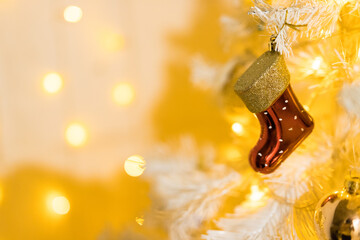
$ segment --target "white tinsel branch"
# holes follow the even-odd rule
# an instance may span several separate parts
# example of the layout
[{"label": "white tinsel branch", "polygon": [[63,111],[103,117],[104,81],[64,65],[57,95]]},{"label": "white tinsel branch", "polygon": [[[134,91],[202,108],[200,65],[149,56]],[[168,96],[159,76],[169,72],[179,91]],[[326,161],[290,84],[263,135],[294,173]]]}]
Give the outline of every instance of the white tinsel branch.
[{"label": "white tinsel branch", "polygon": [[217,223],[219,230],[209,230],[204,238],[208,240],[243,240],[248,239],[252,240],[269,239],[298,239],[296,233],[292,219],[293,215],[294,207],[305,207],[318,201],[316,194],[322,190],[331,177],[332,170],[331,166],[332,145],[327,141],[328,137],[324,137],[319,140],[319,144],[315,143],[317,151],[312,151],[308,149],[305,152],[300,149],[285,161],[274,173],[263,176],[263,182],[262,186],[267,186],[268,190],[269,199],[261,200],[266,202],[265,206],[251,208],[252,201],[248,200],[237,207],[234,214],[227,214],[225,218],[220,219]]},{"label": "white tinsel branch", "polygon": [[[247,207],[240,206],[236,209],[234,214],[230,214],[225,218],[220,219],[217,223],[217,225],[221,230],[211,230],[207,231],[207,235],[203,236],[205,240],[251,240],[274,239],[277,237],[284,227],[287,228],[287,218],[291,210],[291,206],[284,204],[272,199],[269,199],[267,204],[263,207],[254,212]],[[287,236],[285,233],[283,236]]]},{"label": "white tinsel branch", "polygon": [[275,2],[271,5],[262,0],[255,0],[255,6],[251,8],[249,13],[258,17],[266,26],[271,35],[275,36],[276,51],[288,55],[292,52],[291,47],[293,43],[301,37],[305,36],[312,39],[329,36],[335,29],[336,23],[339,17],[341,6],[335,2],[329,1],[325,2],[309,1],[296,1],[288,5]]},{"label": "white tinsel branch", "polygon": [[[210,147],[200,148],[196,146],[195,142],[192,138],[186,137],[181,139],[181,143],[180,148],[175,151],[164,151],[163,156],[148,161],[147,166],[146,176],[154,182],[154,191],[157,202],[157,211],[161,214],[165,216],[165,223],[168,227],[170,239],[175,240],[192,239],[192,236],[199,230],[203,223],[214,218],[225,199],[230,193],[235,188],[241,184],[241,178],[238,173],[223,165],[213,164],[213,152]],[[202,161],[202,167],[199,166]],[[164,158],[163,160],[158,158]]]},{"label": "white tinsel branch", "polygon": [[346,110],[349,114],[354,115],[355,115],[360,118],[360,83],[358,82],[354,82],[350,84],[344,84],[344,85],[339,93],[339,102]]},{"label": "white tinsel branch", "polygon": [[[309,149],[303,153],[295,152],[273,173],[266,175],[262,177],[267,186],[270,190],[274,198],[278,199],[281,201],[294,205],[302,205],[315,204],[318,199],[313,194],[324,188],[324,184],[330,181],[332,172],[331,163],[331,158],[333,146],[329,141],[330,137],[328,136],[321,137],[317,136],[317,137],[322,143],[320,144],[312,143],[317,146],[317,150],[311,153]],[[314,135],[308,140],[315,139]]]},{"label": "white tinsel branch", "polygon": [[[223,198],[235,187],[239,185],[240,181],[240,176],[235,172],[223,169],[225,170],[219,170],[225,174],[216,178],[203,173],[189,173],[190,176],[195,176],[196,174],[200,174],[199,182],[193,182],[190,180],[191,189],[178,189],[177,199],[180,199],[181,206],[170,209],[174,211],[172,217],[173,221],[170,226],[170,239],[175,240],[190,239],[191,232],[198,230],[204,221],[209,220],[215,216],[219,208],[223,202]],[[185,181],[184,177],[177,176],[179,181]],[[181,184],[177,183],[181,186]]]}]

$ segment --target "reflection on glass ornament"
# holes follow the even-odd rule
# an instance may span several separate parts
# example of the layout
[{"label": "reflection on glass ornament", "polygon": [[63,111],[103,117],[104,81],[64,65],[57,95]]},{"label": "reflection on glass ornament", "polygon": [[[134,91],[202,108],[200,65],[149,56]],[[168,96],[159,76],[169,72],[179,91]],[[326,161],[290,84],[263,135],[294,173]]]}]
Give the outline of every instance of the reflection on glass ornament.
[{"label": "reflection on glass ornament", "polygon": [[268,51],[258,58],[242,76],[240,77],[235,86],[235,91],[243,101],[249,110],[256,114],[261,126],[261,135],[255,147],[251,150],[249,158],[251,166],[257,171],[266,174],[273,172],[300,144],[313,130],[314,124],[311,117],[297,99],[290,85],[290,75],[285,63],[284,57],[280,53],[273,51]]},{"label": "reflection on glass ornament", "polygon": [[336,191],[325,197],[319,202],[316,208],[314,220],[317,233],[320,239],[325,240],[360,240],[360,178],[356,177],[353,177],[346,180],[344,189],[341,191]]}]

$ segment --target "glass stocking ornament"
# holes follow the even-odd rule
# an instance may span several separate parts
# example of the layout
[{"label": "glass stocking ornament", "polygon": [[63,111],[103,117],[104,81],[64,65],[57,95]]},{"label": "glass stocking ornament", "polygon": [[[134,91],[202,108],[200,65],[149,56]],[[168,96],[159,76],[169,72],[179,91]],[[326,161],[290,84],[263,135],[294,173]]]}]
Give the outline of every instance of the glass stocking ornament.
[{"label": "glass stocking ornament", "polygon": [[251,150],[249,158],[251,166],[257,171],[266,174],[273,172],[300,144],[312,131],[314,126],[312,118],[304,109],[295,96],[290,85],[290,75],[285,63],[283,56],[279,53],[274,51],[268,51],[261,56],[251,65],[239,79],[235,85],[235,91],[245,104],[250,111],[256,114],[261,126],[261,136],[255,147]]}]

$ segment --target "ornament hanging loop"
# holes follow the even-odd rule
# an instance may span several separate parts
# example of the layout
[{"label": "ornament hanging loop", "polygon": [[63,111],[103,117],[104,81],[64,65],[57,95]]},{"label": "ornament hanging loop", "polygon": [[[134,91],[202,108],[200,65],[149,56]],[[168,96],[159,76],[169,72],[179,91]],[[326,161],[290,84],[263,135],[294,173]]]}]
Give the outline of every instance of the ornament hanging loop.
[{"label": "ornament hanging loop", "polygon": [[272,52],[279,51],[279,49],[276,50],[276,40],[279,36],[279,34],[286,26],[296,31],[300,31],[299,27],[300,28],[303,27],[307,27],[307,24],[296,24],[288,23],[288,10],[286,7],[285,12],[284,21],[280,28],[279,29],[276,34],[271,35],[270,40],[269,46],[269,50]]},{"label": "ornament hanging loop", "polygon": [[276,36],[275,34],[270,37],[269,47],[269,51],[274,52],[276,51],[276,42],[277,34]]}]

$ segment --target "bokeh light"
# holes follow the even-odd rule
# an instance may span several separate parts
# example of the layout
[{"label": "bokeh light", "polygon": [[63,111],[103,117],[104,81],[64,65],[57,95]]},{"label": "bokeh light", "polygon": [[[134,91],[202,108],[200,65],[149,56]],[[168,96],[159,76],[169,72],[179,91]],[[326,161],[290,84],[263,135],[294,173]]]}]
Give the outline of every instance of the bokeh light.
[{"label": "bokeh light", "polygon": [[124,82],[125,83],[119,83],[118,86],[117,84],[113,90],[113,95],[112,93],[113,99],[117,104],[118,104],[122,106],[126,106],[130,104],[134,101],[135,95],[135,91],[132,85]]},{"label": "bokeh light", "polygon": [[262,199],[264,196],[265,194],[266,193],[260,190],[258,185],[252,185],[251,188],[251,193],[249,197],[250,200],[253,201],[258,201]]},{"label": "bokeh light", "polygon": [[55,213],[60,215],[64,215],[68,213],[70,209],[70,203],[68,199],[66,197],[62,196],[58,196],[54,198],[53,197],[52,204],[52,209]]},{"label": "bokeh light", "polygon": [[136,219],[135,220],[138,225],[142,226],[144,223],[144,218],[142,217],[136,217]]},{"label": "bokeh light", "polygon": [[136,177],[142,175],[145,169],[145,163],[146,163],[143,157],[139,155],[134,155],[132,156],[131,156],[125,161],[124,168],[126,172],[129,176]]},{"label": "bokeh light", "polygon": [[81,19],[83,15],[83,13],[80,7],[76,6],[69,6],[65,8],[64,13],[64,19],[68,22],[73,22],[71,23],[79,22]]},{"label": "bokeh light", "polygon": [[48,93],[54,94],[60,91],[63,85],[63,80],[61,76],[57,73],[53,72],[45,75],[43,79],[43,89]]},{"label": "bokeh light", "polygon": [[67,128],[65,133],[67,142],[72,146],[77,147],[84,145],[87,139],[87,132],[85,128],[82,124],[76,123],[71,123]]},{"label": "bokeh light", "polygon": [[241,124],[237,122],[236,122],[232,125],[232,129],[234,133],[240,136],[243,135],[244,131],[244,129],[242,125],[243,124]]},{"label": "bokeh light", "polygon": [[315,70],[319,70],[322,62],[322,58],[320,57],[316,57],[313,62],[312,65],[312,69]]}]

